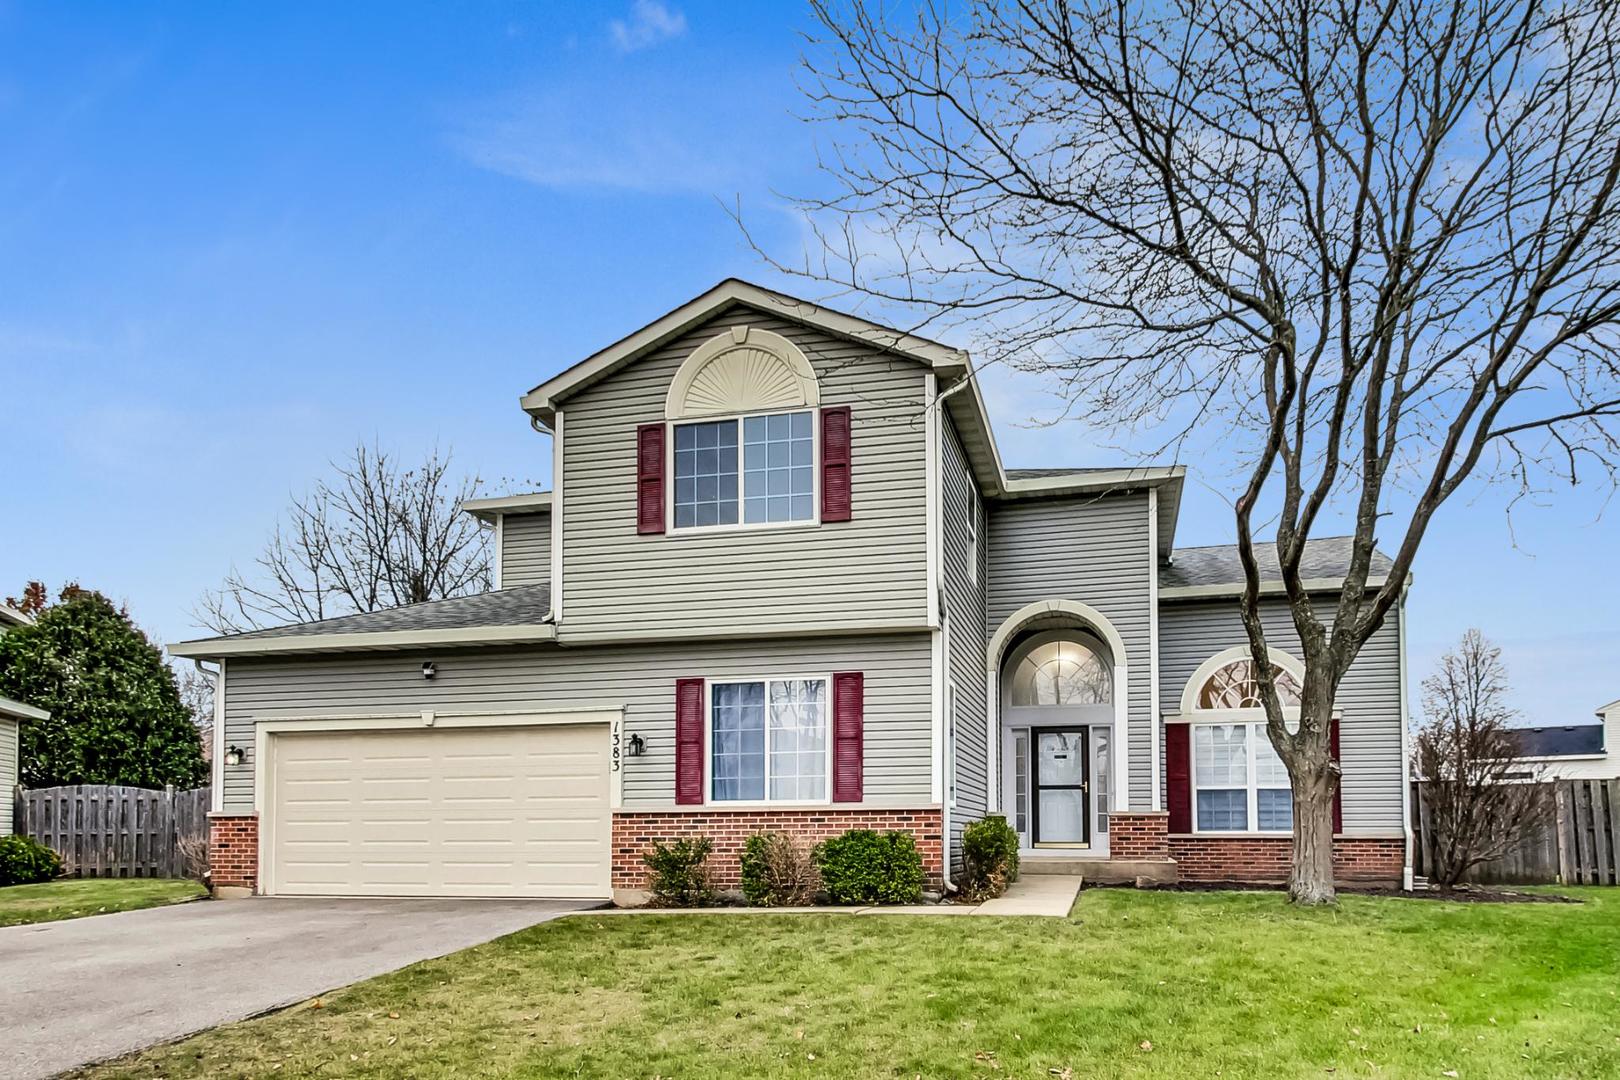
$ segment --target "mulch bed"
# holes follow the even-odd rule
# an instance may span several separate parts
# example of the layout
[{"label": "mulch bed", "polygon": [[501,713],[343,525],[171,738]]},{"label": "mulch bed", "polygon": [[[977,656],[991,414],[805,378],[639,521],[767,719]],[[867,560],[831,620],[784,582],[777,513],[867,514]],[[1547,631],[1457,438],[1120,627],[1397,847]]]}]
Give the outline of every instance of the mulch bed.
[{"label": "mulch bed", "polygon": [[[1585,902],[1577,898],[1553,893],[1527,893],[1504,888],[1470,884],[1447,893],[1431,889],[1423,889],[1407,892],[1397,888],[1350,885],[1339,886],[1336,891],[1341,894],[1462,903],[1528,903],[1579,904]],[[1158,891],[1181,892],[1286,891],[1286,885],[1274,882],[1235,883],[1219,882],[1187,882],[1150,887]],[[1083,889],[1138,887],[1127,883],[1118,885],[1085,882]]]}]

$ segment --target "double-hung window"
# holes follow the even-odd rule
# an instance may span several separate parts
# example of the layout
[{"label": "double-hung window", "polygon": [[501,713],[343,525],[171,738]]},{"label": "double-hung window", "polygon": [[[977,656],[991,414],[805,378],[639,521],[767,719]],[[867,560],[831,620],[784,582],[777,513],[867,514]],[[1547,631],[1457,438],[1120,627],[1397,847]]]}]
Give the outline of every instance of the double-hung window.
[{"label": "double-hung window", "polygon": [[814,521],[815,515],[815,451],[814,414],[810,411],[745,416],[740,418],[674,425],[674,459],[673,524],[675,529]]},{"label": "double-hung window", "polygon": [[1192,726],[1192,758],[1197,830],[1203,832],[1287,832],[1292,830],[1292,803],[1287,770],[1273,748],[1264,722],[1252,723],[1200,723]]},{"label": "double-hung window", "polygon": [[711,799],[715,802],[767,802],[818,803],[827,801],[831,763],[826,678],[774,679],[751,681],[717,682],[710,684]]}]

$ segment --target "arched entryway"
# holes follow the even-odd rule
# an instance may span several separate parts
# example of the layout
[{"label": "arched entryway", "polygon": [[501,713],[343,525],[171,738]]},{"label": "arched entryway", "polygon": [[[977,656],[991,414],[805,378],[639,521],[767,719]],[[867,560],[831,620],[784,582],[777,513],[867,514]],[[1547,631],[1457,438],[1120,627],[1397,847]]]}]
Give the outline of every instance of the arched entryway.
[{"label": "arched entryway", "polygon": [[1020,846],[1030,857],[1107,857],[1109,811],[1122,808],[1117,796],[1124,773],[1124,688],[1126,684],[1122,640],[1105,618],[1078,602],[1051,601],[1014,614],[993,637],[990,652],[993,713],[999,763],[998,804],[1020,836]]}]

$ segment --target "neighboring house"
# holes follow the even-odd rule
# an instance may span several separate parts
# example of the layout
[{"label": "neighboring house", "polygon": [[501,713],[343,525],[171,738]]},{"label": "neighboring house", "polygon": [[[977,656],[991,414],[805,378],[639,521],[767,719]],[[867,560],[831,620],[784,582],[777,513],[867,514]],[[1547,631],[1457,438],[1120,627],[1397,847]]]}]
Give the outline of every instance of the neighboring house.
[{"label": "neighboring house", "polygon": [[[223,667],[215,763],[214,869],[218,884],[276,894],[626,896],[646,887],[641,852],[650,841],[711,835],[722,882],[735,882],[740,843],[752,830],[781,830],[812,842],[854,826],[912,831],[936,886],[959,864],[961,828],[988,813],[1006,813],[1023,839],[1026,868],[1076,869],[1100,879],[1282,880],[1291,847],[1288,781],[1264,734],[1236,603],[1242,575],[1234,547],[1173,549],[1185,471],[1179,467],[1017,470],[1003,467],[968,357],[958,350],[737,281],[728,281],[524,394],[521,407],[552,442],[552,491],[466,504],[495,529],[499,587],[485,594],[172,646],[174,655],[219,661]],[[1400,883],[1407,861],[1401,607],[1395,609],[1345,679],[1337,728],[1343,775],[1337,860],[1342,877]],[[1269,586],[1265,614],[1285,692],[1303,676],[1285,600]],[[1313,589],[1330,594],[1342,577],[1349,543],[1323,539],[1308,550]]]},{"label": "neighboring house", "polygon": [[1521,729],[1516,732],[1521,752],[1520,760],[1533,765],[1535,775],[1544,780],[1603,779],[1620,778],[1620,700],[1596,710],[1599,723]]},{"label": "neighboring house", "polygon": [[[11,834],[14,830],[14,793],[19,781],[20,724],[28,721],[49,719],[49,713],[0,695],[0,836]],[[17,626],[25,625],[33,621],[29,616],[8,605],[0,603],[0,635]]]}]

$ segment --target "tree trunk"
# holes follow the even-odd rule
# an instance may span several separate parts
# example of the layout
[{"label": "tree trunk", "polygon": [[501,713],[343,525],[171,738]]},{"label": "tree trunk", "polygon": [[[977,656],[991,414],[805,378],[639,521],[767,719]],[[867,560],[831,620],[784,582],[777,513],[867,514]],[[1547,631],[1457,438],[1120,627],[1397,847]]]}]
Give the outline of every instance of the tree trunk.
[{"label": "tree trunk", "polygon": [[[1324,747],[1320,752],[1305,752],[1293,771],[1293,842],[1289,892],[1290,901],[1304,905],[1331,904],[1336,900],[1333,867],[1334,794],[1337,786],[1337,773]],[[1306,756],[1321,760],[1305,761]]]}]

